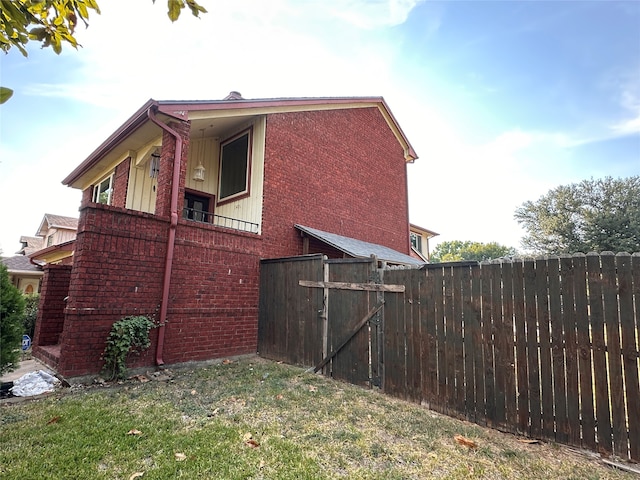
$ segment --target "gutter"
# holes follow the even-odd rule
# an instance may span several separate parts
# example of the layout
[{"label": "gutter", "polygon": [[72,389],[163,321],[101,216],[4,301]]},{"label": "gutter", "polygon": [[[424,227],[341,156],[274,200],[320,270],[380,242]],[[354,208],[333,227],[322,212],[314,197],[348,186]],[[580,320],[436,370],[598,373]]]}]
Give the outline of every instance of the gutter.
[{"label": "gutter", "polygon": [[158,338],[156,350],[156,363],[159,367],[164,365],[163,354],[166,322],[169,298],[169,293],[173,260],[174,254],[176,230],[178,222],[178,203],[180,172],[183,143],[182,137],[177,132],[155,118],[155,111],[158,107],[154,105],[149,107],[147,111],[147,115],[149,119],[163,130],[173,136],[176,141],[174,155],[174,166],[172,176],[172,183],[170,205],[170,223],[168,235],[166,256],[164,272],[158,331]]}]

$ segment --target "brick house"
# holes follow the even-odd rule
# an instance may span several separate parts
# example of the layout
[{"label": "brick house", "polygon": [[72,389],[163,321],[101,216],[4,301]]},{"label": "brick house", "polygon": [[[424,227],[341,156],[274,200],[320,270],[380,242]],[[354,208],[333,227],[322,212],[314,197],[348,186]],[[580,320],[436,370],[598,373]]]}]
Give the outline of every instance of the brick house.
[{"label": "brick house", "polygon": [[104,343],[113,321],[132,314],[153,315],[160,326],[152,332],[152,347],[136,360],[136,366],[175,364],[257,352],[259,260],[321,252],[333,257],[358,256],[375,246],[378,257],[391,263],[418,263],[410,254],[406,164],[418,158],[382,97],[247,99],[234,92],[221,101],[148,101],[84,161],[62,183],[83,191],[73,265],[45,265],[40,313],[34,340],[34,354],[68,378],[99,373]]}]

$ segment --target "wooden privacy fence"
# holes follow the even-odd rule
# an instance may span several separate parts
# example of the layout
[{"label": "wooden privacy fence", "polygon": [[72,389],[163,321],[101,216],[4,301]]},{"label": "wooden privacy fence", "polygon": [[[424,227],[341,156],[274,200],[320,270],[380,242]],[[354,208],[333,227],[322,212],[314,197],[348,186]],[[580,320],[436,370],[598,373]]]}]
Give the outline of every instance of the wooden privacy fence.
[{"label": "wooden privacy fence", "polygon": [[[373,321],[327,363],[324,373],[333,375],[333,363],[339,366],[339,378],[360,383],[379,384],[386,393],[428,406],[435,410],[503,430],[581,447],[638,461],[640,457],[639,327],[640,323],[640,254],[597,254],[460,264],[436,264],[417,269],[385,269],[376,271],[372,261],[360,274],[360,280],[382,285],[404,286],[404,291],[342,291],[337,311],[331,309],[333,290],[300,286],[300,280],[323,282],[323,259],[299,261],[307,270],[288,270],[281,262],[279,271],[263,266],[263,280],[272,286],[261,291],[259,350],[265,356],[309,366],[317,365],[350,329],[333,334],[334,323],[356,324],[372,305],[383,303],[382,315]],[[360,309],[344,315],[339,309],[356,293]],[[328,314],[327,322],[319,318],[319,312]],[[278,290],[285,277],[286,290]],[[365,352],[371,360],[365,365]],[[347,364],[357,358],[358,365]],[[381,380],[374,381],[376,370]]]}]

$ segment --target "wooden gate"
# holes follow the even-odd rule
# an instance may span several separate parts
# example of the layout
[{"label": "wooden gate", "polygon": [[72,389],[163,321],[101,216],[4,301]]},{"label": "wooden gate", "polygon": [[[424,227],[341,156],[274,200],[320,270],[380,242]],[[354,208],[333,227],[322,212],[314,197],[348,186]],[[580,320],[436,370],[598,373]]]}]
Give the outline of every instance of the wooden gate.
[{"label": "wooden gate", "polygon": [[376,258],[330,260],[318,255],[261,261],[261,268],[259,331],[259,354],[265,357],[306,366],[312,366],[315,371],[321,370],[326,375],[352,383],[365,386],[381,386],[382,371],[383,319],[384,292],[404,292],[404,286],[383,285]]}]

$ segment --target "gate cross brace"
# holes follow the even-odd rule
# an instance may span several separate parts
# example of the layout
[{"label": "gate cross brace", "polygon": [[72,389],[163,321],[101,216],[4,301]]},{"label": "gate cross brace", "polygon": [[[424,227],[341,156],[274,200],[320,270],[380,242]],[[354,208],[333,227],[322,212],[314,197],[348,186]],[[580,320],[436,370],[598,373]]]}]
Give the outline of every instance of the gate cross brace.
[{"label": "gate cross brace", "polygon": [[384,304],[384,300],[381,300],[381,302],[369,311],[365,317],[361,320],[358,323],[343,342],[317,365],[314,369],[314,373],[318,372],[322,368],[351,340],[366,323],[369,320],[377,313],[381,310]]},{"label": "gate cross brace", "polygon": [[317,281],[299,280],[299,285],[304,287],[329,288],[347,290],[373,291],[384,292],[398,292],[400,293],[405,292],[405,285],[390,285],[370,283],[359,283],[337,282],[327,282]]}]

